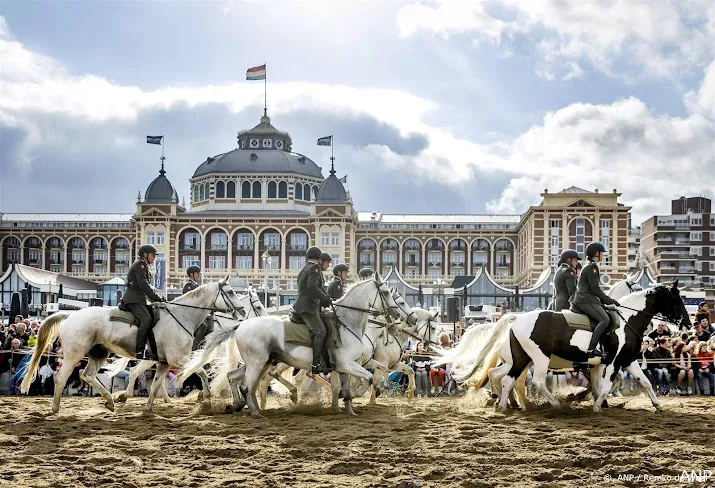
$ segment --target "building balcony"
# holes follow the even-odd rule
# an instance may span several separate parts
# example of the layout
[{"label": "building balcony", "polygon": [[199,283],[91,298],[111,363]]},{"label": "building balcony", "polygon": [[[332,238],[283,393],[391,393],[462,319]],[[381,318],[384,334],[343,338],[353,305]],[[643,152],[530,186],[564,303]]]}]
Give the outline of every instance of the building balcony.
[{"label": "building balcony", "polygon": [[194,246],[189,245],[179,246],[179,252],[200,252],[202,247],[198,245]]},{"label": "building balcony", "polygon": [[409,261],[411,262],[406,262],[405,265],[407,267],[418,267],[420,266],[420,262],[415,262]]},{"label": "building balcony", "polygon": [[252,245],[236,245],[238,246],[234,246],[233,249],[235,251],[254,251],[254,246]]},{"label": "building balcony", "polygon": [[301,244],[299,245],[292,245],[288,246],[288,250],[291,251],[306,251],[307,249],[307,245],[303,245]]},{"label": "building balcony", "polygon": [[41,264],[41,260],[37,259],[29,259],[28,263],[32,266],[35,265],[39,265]]},{"label": "building balcony", "polygon": [[465,265],[465,263],[463,262],[452,262],[450,263],[452,267],[464,267]]},{"label": "building balcony", "polygon": [[54,260],[50,260],[50,264],[53,265],[62,265],[63,263],[63,261],[61,260],[56,260],[52,259]]},{"label": "building balcony", "polygon": [[374,267],[374,261],[360,261],[360,266],[363,267]]},{"label": "building balcony", "polygon": [[258,250],[260,251],[280,251],[280,245],[269,245],[267,246],[263,246],[263,247]]},{"label": "building balcony", "polygon": [[101,258],[97,258],[94,260],[94,264],[97,264],[102,265],[106,264],[106,259]]},{"label": "building balcony", "polygon": [[360,251],[375,251],[375,247],[373,246],[368,246],[362,245],[358,247]]},{"label": "building balcony", "polygon": [[72,260],[72,265],[75,266],[83,266],[85,263],[85,261],[83,260]]},{"label": "building balcony", "polygon": [[428,266],[431,267],[440,267],[442,266],[442,262],[440,261],[436,262],[428,262]]},{"label": "building balcony", "polygon": [[420,246],[409,245],[405,245],[403,249],[407,251],[418,251],[420,250]]},{"label": "building balcony", "polygon": [[398,247],[395,245],[389,245],[381,248],[382,251],[397,251]]},{"label": "building balcony", "polygon": [[128,265],[128,260],[121,259],[123,260],[117,260],[115,261],[115,265],[119,266],[124,265]]},{"label": "building balcony", "polygon": [[391,262],[383,261],[381,265],[384,267],[398,266],[397,265],[397,263],[393,262]]},{"label": "building balcony", "polygon": [[488,252],[488,247],[482,246],[481,247],[473,248],[472,251],[475,252]]},{"label": "building balcony", "polygon": [[506,262],[497,262],[496,265],[498,267],[509,267],[510,265],[510,263]]},{"label": "building balcony", "polygon": [[209,249],[206,250],[211,251],[226,251],[228,250],[228,246],[226,245],[211,245]]},{"label": "building balcony", "polygon": [[129,249],[129,246],[125,244],[115,244],[114,247],[116,249]]}]

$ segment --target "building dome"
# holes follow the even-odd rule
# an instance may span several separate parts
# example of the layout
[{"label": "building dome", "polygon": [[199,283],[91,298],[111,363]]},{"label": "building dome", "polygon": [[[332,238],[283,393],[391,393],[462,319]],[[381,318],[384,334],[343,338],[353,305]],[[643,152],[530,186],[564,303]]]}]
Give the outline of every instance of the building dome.
[{"label": "building dome", "polygon": [[222,154],[207,158],[195,171],[193,178],[207,175],[213,173],[224,173],[263,174],[270,173],[293,174],[323,179],[321,168],[314,162],[303,155],[291,152],[292,142],[289,133],[277,129],[271,125],[269,117],[264,114],[259,124],[250,130],[243,131],[238,133],[238,148]]},{"label": "building dome", "polygon": [[149,185],[145,193],[144,203],[178,203],[178,196],[176,190],[165,175],[165,171],[162,163],[162,167],[159,173],[160,173]]},{"label": "building dome", "polygon": [[348,202],[347,194],[341,182],[335,175],[335,171],[333,167],[331,167],[330,176],[323,181],[318,191],[315,202],[318,204],[344,204]]}]

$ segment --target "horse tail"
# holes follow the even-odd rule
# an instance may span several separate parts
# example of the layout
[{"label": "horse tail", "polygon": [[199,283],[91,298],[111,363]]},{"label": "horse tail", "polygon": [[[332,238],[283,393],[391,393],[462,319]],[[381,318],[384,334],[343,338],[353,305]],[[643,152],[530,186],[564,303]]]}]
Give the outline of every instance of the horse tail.
[{"label": "horse tail", "polygon": [[214,351],[223,343],[232,337],[235,331],[240,325],[240,323],[235,326],[213,332],[206,337],[206,341],[204,349],[200,349],[193,352],[190,359],[183,367],[177,381],[177,386],[180,388],[185,380],[208,362],[212,358]]},{"label": "horse tail", "polygon": [[108,377],[114,377],[120,372],[126,369],[127,366],[131,360],[130,358],[121,357],[117,360],[111,363],[105,364],[106,369]]},{"label": "horse tail", "polygon": [[487,383],[489,370],[495,367],[499,359],[499,347],[505,334],[508,334],[511,329],[511,324],[517,317],[510,313],[499,320],[495,329],[488,347],[484,348],[476,359],[477,364],[482,364],[478,374],[472,380],[476,389],[482,388]]},{"label": "horse tail", "polygon": [[44,321],[39,331],[36,344],[30,362],[25,371],[24,378],[21,385],[21,392],[25,395],[29,390],[31,385],[35,379],[37,372],[40,360],[48,345],[53,343],[59,334],[60,325],[69,317],[69,312],[59,312],[52,315]]},{"label": "horse tail", "polygon": [[478,370],[485,367],[487,358],[490,364],[497,359],[491,357],[490,353],[495,350],[497,344],[516,316],[512,314],[507,314],[494,323],[487,323],[471,327],[465,334],[458,346],[438,360],[438,364],[452,364],[451,375],[458,382],[462,383],[468,380]]},{"label": "horse tail", "polygon": [[226,344],[226,354],[213,362],[215,366],[211,370],[210,376],[214,379],[211,382],[211,391],[212,395],[217,396],[229,386],[228,381],[228,373],[237,368],[241,360],[240,353],[235,335],[234,334]]}]

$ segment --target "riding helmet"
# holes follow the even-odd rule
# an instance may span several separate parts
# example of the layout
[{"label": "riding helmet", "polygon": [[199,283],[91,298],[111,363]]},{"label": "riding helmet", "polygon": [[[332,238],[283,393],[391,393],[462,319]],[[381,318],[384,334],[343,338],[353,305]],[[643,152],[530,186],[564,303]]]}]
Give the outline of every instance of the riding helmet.
[{"label": "riding helmet", "polygon": [[348,269],[347,265],[343,264],[339,264],[333,267],[333,274],[337,276],[339,272],[348,272],[349,269]]},{"label": "riding helmet", "polygon": [[367,267],[363,268],[359,271],[359,276],[362,278],[368,278],[372,276],[373,276],[374,272],[371,268]]},{"label": "riding helmet", "polygon": [[144,257],[144,253],[152,253],[156,255],[157,251],[155,247],[151,245],[147,244],[140,246],[138,253],[140,257]]},{"label": "riding helmet", "polygon": [[607,251],[606,250],[602,243],[598,242],[591,242],[586,248],[586,255],[588,258],[592,258],[596,253],[601,252],[603,253]]},{"label": "riding helmet", "polygon": [[194,273],[200,273],[201,271],[200,267],[196,265],[190,265],[186,270],[188,276],[189,274],[189,276]]},{"label": "riding helmet", "polygon": [[322,254],[322,253],[321,249],[315,246],[313,246],[308,249],[306,253],[306,258],[309,259],[320,259]]},{"label": "riding helmet", "polygon": [[562,252],[560,256],[560,261],[561,263],[565,263],[568,259],[580,259],[580,257],[577,251],[569,249]]},{"label": "riding helmet", "polygon": [[320,259],[324,262],[332,262],[332,258],[330,254],[323,252],[320,257]]}]

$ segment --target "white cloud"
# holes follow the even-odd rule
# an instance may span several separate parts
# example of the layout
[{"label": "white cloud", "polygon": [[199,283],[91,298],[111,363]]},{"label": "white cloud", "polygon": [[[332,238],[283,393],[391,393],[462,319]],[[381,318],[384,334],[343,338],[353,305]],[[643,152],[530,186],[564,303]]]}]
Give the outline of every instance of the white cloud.
[{"label": "white cloud", "polygon": [[[630,0],[597,0],[565,2],[560,0],[427,0],[404,5],[398,13],[397,24],[403,37],[409,37],[421,31],[427,31],[446,37],[452,34],[468,33],[498,43],[524,35],[536,39],[537,49],[542,64],[537,72],[548,79],[563,78],[569,79],[579,75],[586,64],[599,71],[618,78],[629,79],[644,77],[658,79],[673,79],[703,65],[713,54],[715,39],[715,4],[709,0],[690,0],[686,2],[673,2],[665,0],[636,1]],[[495,6],[502,10],[497,15]]]},{"label": "white cloud", "polygon": [[[301,113],[345,116],[366,115],[397,128],[403,137],[414,132],[428,136],[428,146],[417,155],[398,154],[385,145],[370,144],[352,149],[349,155],[362,168],[390,168],[404,171],[405,179],[440,182],[462,192],[464,183],[474,181],[474,175],[508,176],[510,180],[499,197],[486,205],[490,211],[516,213],[539,201],[539,194],[545,187],[555,192],[572,185],[609,192],[615,188],[624,193],[624,202],[636,205],[633,221],[638,222],[654,212],[668,211],[668,198],[681,194],[710,193],[708,179],[696,176],[715,170],[712,141],[715,136],[713,125],[698,110],[685,119],[654,114],[640,99],[630,98],[603,105],[573,104],[547,114],[541,122],[517,137],[482,146],[439,127],[432,121],[439,118],[440,104],[401,90],[375,89],[313,83],[270,83],[269,112],[279,126],[280,116]],[[237,113],[254,106],[258,115],[263,102],[263,84],[245,82],[215,86],[185,87],[172,86],[150,91],[121,85],[95,75],[74,76],[55,60],[39,55],[11,40],[3,20],[0,24],[0,41],[10,48],[13,65],[0,71],[0,131],[21,127],[29,134],[12,163],[28,169],[35,146],[55,151],[78,150],[74,140],[61,140],[62,134],[77,134],[50,130],[59,119],[69,126],[94,122],[101,130],[102,123],[117,122],[131,126],[144,112],[183,105],[191,108],[218,103]],[[711,65],[701,91],[690,95],[692,107],[712,107],[712,86],[707,84],[715,71]],[[114,151],[121,151],[130,132],[124,131],[114,143]],[[574,77],[583,75],[577,63],[570,68]],[[479,198],[478,180],[473,197]],[[359,204],[369,208],[369,201]]]},{"label": "white cloud", "polygon": [[715,119],[715,61],[714,59],[705,70],[705,74],[698,92],[688,92],[685,96],[685,100],[686,106],[691,113],[700,113],[709,118]]}]

